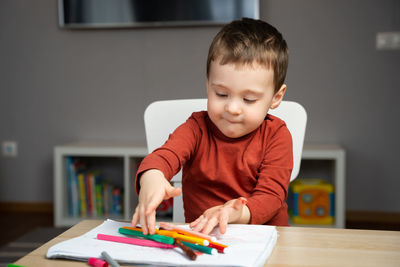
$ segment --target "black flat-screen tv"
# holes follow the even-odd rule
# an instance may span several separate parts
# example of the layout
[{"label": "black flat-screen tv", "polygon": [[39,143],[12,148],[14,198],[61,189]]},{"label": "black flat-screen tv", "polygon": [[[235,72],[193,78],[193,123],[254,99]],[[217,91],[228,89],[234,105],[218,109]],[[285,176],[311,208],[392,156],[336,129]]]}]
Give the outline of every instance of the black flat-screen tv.
[{"label": "black flat-screen tv", "polygon": [[221,25],[236,19],[246,17],[259,19],[259,0],[58,0],[59,20],[59,25],[63,28],[113,28],[136,27],[156,27],[191,26]]}]

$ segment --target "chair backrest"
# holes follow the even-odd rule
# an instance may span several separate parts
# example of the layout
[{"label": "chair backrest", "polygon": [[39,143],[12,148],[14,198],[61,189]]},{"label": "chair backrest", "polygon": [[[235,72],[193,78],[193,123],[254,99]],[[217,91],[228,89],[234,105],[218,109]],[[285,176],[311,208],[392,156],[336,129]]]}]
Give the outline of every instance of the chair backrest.
[{"label": "chair backrest", "polygon": [[[196,111],[207,110],[207,99],[183,99],[181,100],[171,100],[157,101],[150,104],[146,109],[144,115],[144,120],[148,151],[151,152],[155,149],[163,145],[173,131],[188,119],[192,113]],[[173,178],[173,181],[180,181],[181,172]]]},{"label": "chair backrest", "polygon": [[269,114],[276,116],[283,120],[286,124],[292,136],[293,150],[293,169],[291,175],[290,181],[292,181],[296,178],[298,174],[300,169],[301,159],[304,141],[306,126],[307,118],[307,114],[303,106],[296,102],[290,101],[282,101],[278,108],[269,111]]},{"label": "chair backrest", "polygon": [[[184,123],[193,111],[207,110],[207,99],[184,99],[180,100],[173,100],[157,101],[150,104],[145,111],[144,117],[147,145],[149,153],[158,147],[164,144],[168,137],[180,124]],[[307,119],[307,115],[305,109],[298,103],[290,101],[282,101],[279,107],[273,110],[270,110],[269,113],[280,118],[286,122],[288,128],[291,133],[293,142],[293,152],[294,164],[291,176],[291,181],[293,181],[297,176],[299,172]],[[173,181],[180,180],[179,175],[175,177]]]}]

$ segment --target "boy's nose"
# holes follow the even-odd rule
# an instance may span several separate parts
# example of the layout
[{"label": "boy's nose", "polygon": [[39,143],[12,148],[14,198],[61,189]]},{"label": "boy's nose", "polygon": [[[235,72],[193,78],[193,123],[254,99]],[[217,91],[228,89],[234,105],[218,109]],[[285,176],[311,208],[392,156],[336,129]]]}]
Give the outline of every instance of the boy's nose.
[{"label": "boy's nose", "polygon": [[241,112],[241,108],[238,102],[237,104],[237,101],[233,100],[232,100],[231,101],[227,101],[229,102],[225,105],[225,110],[231,114],[235,115],[239,115]]}]

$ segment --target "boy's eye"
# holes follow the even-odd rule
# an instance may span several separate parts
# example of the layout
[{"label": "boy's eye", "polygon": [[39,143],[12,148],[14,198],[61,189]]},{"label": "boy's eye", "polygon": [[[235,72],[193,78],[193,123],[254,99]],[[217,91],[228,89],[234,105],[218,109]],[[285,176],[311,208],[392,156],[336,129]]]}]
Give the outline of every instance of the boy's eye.
[{"label": "boy's eye", "polygon": [[258,100],[254,99],[251,99],[245,98],[243,99],[245,103],[250,103],[248,104],[254,103]]},{"label": "boy's eye", "polygon": [[216,92],[216,95],[219,97],[227,97],[227,94],[223,93]]}]

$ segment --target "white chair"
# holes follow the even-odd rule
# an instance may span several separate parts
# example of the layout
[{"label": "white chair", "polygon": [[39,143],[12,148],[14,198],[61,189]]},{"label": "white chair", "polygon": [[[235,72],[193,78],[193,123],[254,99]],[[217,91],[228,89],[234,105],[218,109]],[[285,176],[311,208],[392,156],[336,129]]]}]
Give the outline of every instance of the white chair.
[{"label": "white chair", "polygon": [[[191,114],[196,111],[207,110],[207,99],[184,99],[180,100],[173,100],[157,101],[150,104],[146,109],[144,114],[144,118],[147,146],[149,153],[155,149],[163,145],[168,138],[169,134],[173,132],[180,124],[184,123]],[[288,128],[291,133],[293,142],[293,152],[294,164],[290,180],[293,181],[297,176],[299,172],[300,166],[306,126],[307,116],[305,109],[298,103],[290,101],[282,101],[278,108],[269,111],[269,113],[280,118],[286,122]],[[182,195],[174,198],[173,217],[173,222],[184,222]],[[181,171],[172,180],[175,187],[181,187]]]}]

